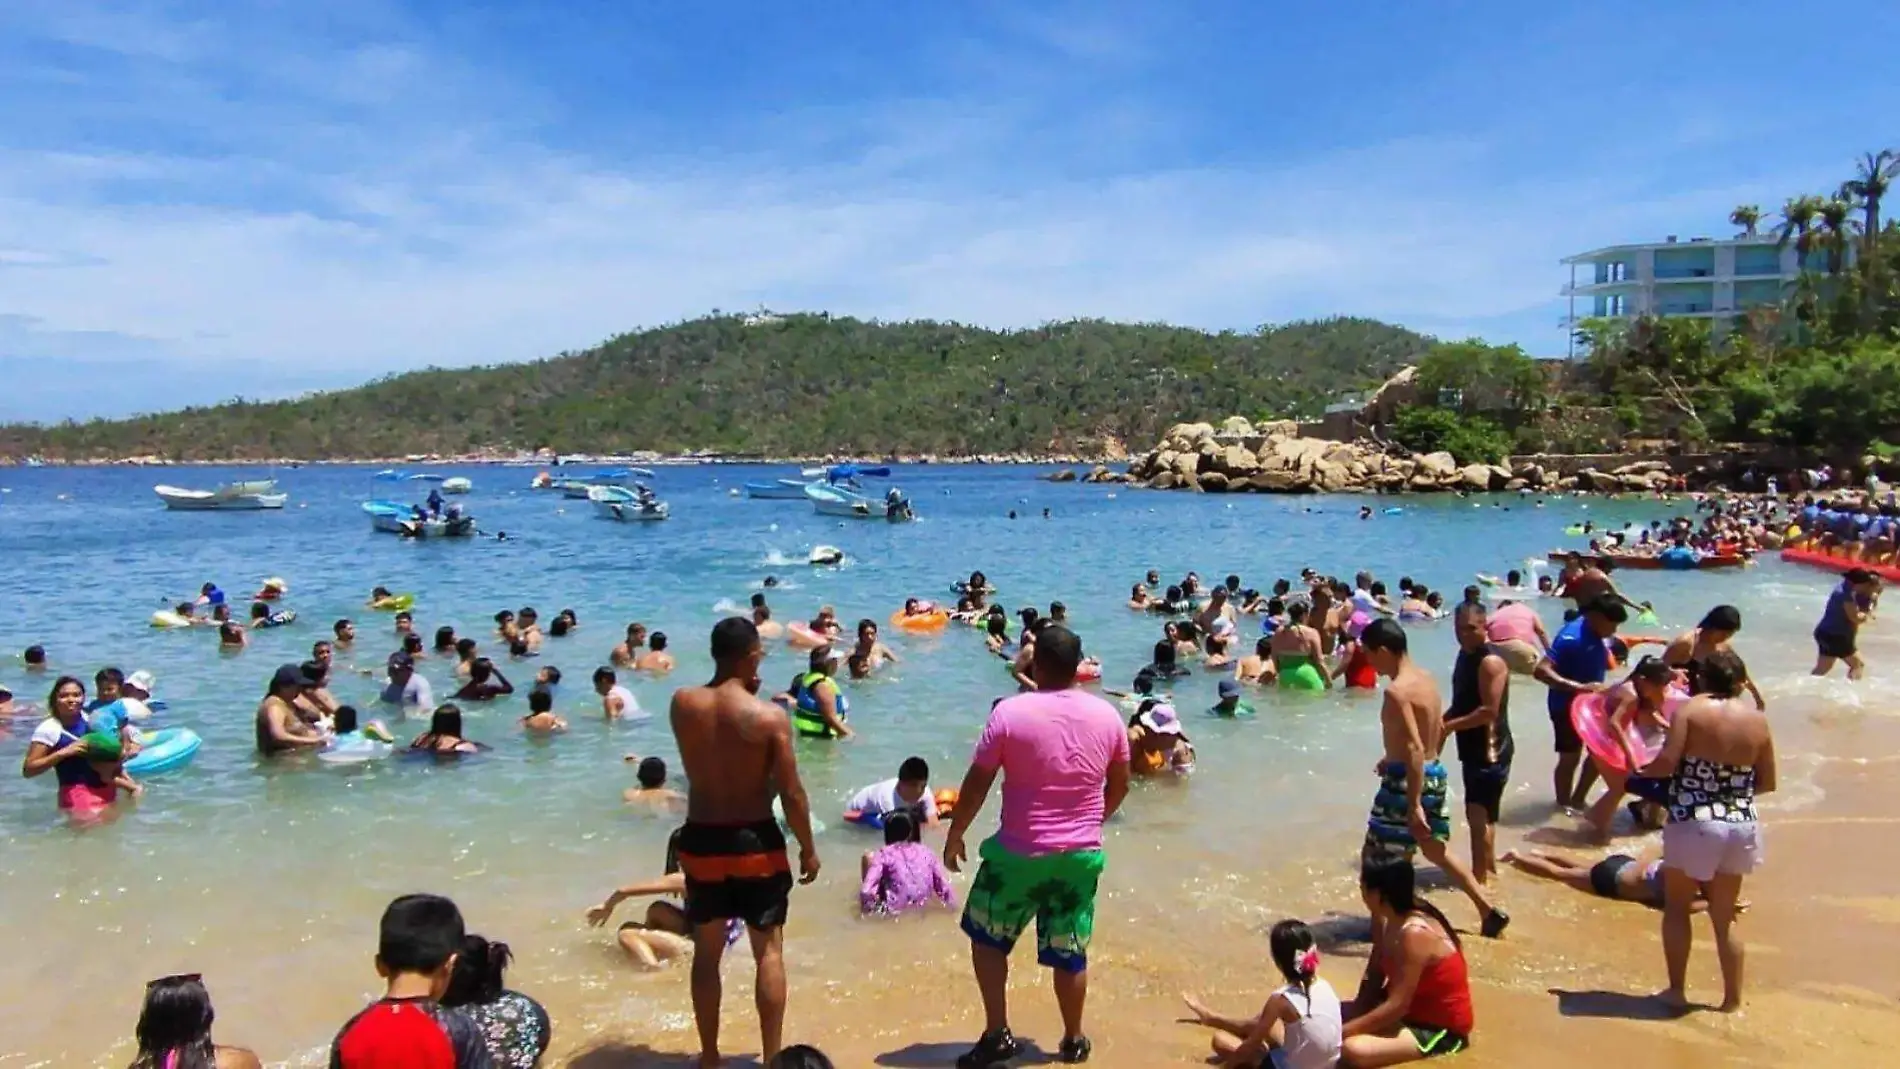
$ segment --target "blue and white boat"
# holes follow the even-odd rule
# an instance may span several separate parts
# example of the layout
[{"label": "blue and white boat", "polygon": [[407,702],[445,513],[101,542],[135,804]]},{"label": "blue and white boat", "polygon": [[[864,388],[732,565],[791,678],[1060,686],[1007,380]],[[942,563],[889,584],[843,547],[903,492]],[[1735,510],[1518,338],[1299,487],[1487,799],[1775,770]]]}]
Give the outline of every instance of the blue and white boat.
[{"label": "blue and white boat", "polygon": [[402,502],[387,500],[371,500],[361,506],[370,519],[374,531],[415,538],[471,537],[477,532],[474,517],[452,510],[449,514],[434,516],[423,514],[419,516],[417,507]]},{"label": "blue and white boat", "polygon": [[654,479],[654,472],[643,468],[630,467],[626,468],[602,470],[586,476],[569,476],[561,487],[564,497],[571,499],[588,499],[590,490],[595,487],[618,487],[630,489],[644,480]]},{"label": "blue and white boat", "polygon": [[744,484],[745,496],[752,499],[781,500],[806,500],[806,489],[812,482],[807,479],[782,478],[769,483],[749,482]]},{"label": "blue and white boat", "polygon": [[809,484],[804,492],[818,514],[854,518],[911,519],[910,505],[901,492],[894,489],[883,495],[873,496],[865,493],[859,481],[861,477],[889,477],[889,467],[850,465],[836,465],[826,470],[823,481]]},{"label": "blue and white boat", "polygon": [[587,495],[598,517],[619,522],[648,522],[668,519],[670,511],[668,504],[653,497],[650,491],[643,495],[636,490],[618,486],[593,486]]}]

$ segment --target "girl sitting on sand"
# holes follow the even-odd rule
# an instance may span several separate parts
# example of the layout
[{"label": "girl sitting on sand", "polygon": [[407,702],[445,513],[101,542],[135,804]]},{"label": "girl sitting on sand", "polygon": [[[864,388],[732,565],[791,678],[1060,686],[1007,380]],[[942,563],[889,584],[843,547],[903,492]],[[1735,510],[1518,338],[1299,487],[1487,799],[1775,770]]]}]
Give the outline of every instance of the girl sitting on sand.
[{"label": "girl sitting on sand", "polygon": [[1191,993],[1183,998],[1197,1022],[1216,1029],[1211,1045],[1220,1066],[1270,1069],[1331,1069],[1339,1063],[1342,1043],[1342,1005],[1332,986],[1317,976],[1320,957],[1312,931],[1300,920],[1284,920],[1275,925],[1269,936],[1269,955],[1287,983],[1269,997],[1258,1015],[1251,1018],[1230,1018],[1217,1015]]}]

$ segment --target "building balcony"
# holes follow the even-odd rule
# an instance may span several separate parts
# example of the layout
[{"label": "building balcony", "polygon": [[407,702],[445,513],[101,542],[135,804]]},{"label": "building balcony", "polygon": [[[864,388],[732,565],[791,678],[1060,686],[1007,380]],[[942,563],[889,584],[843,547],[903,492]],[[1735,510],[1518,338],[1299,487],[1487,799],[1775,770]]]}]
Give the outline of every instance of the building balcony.
[{"label": "building balcony", "polygon": [[1769,265],[1745,265],[1737,264],[1733,277],[1740,279],[1778,278],[1784,274],[1779,264]]},{"label": "building balcony", "polygon": [[1560,296],[1584,296],[1600,294],[1629,293],[1641,289],[1644,283],[1634,279],[1624,279],[1615,281],[1595,282],[1582,282],[1568,283],[1561,287]]},{"label": "building balcony", "polygon": [[1661,282],[1689,280],[1709,280],[1715,278],[1715,272],[1713,268],[1660,268],[1656,269],[1653,276],[1656,281]]}]

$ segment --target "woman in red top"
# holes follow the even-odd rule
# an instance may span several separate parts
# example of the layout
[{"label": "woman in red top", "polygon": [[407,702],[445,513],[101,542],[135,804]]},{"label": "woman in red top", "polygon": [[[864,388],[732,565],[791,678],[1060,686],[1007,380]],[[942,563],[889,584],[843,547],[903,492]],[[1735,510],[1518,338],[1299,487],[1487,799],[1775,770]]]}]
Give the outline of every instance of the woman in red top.
[{"label": "woman in red top", "polygon": [[1357,999],[1346,1009],[1341,1064],[1352,1069],[1374,1069],[1456,1053],[1468,1047],[1474,1021],[1466,962],[1456,933],[1441,911],[1415,894],[1415,870],[1409,860],[1399,857],[1370,862],[1362,869],[1361,892],[1372,917],[1374,947]]}]

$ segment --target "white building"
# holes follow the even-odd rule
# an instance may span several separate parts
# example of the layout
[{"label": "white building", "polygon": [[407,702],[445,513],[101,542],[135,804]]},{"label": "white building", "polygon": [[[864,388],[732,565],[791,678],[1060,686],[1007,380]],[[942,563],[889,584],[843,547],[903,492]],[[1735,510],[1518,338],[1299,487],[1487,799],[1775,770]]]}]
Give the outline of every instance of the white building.
[{"label": "white building", "polygon": [[1687,316],[1711,319],[1718,328],[1752,308],[1781,301],[1802,268],[1792,243],[1780,248],[1776,235],[1762,235],[1721,240],[1700,237],[1681,242],[1673,235],[1658,243],[1609,246],[1562,260],[1570,269],[1570,281],[1561,292],[1569,301],[1569,312],[1562,324],[1573,336],[1569,352],[1575,356],[1574,329],[1588,317]]}]

